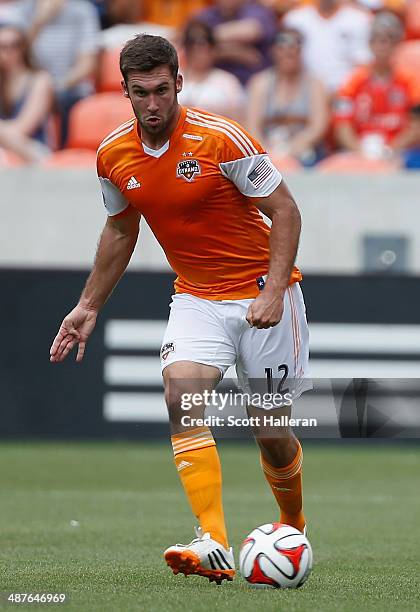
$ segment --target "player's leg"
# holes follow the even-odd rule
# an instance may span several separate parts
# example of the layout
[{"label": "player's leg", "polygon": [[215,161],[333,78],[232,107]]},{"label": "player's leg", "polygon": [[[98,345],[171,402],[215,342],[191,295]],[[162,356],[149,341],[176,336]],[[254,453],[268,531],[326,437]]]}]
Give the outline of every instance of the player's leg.
[{"label": "player's leg", "polygon": [[303,532],[306,522],[303,512],[302,475],[303,452],[300,444],[290,428],[270,427],[264,427],[262,432],[259,428],[254,428],[254,435],[260,449],[260,462],[265,477],[280,508],[280,522],[288,524]]},{"label": "player's leg", "polygon": [[[214,439],[209,427],[197,424],[197,420],[204,417],[204,403],[199,404],[197,400],[204,395],[205,391],[211,392],[220,378],[220,371],[215,367],[187,361],[179,361],[167,366],[163,373],[165,388],[165,396],[168,409],[174,458],[178,473],[193,512],[198,519],[203,532],[209,532],[211,537],[227,547],[227,539],[222,502],[222,480],[221,467]],[[188,398],[195,398],[195,403],[190,402]]]},{"label": "player's leg", "polygon": [[195,419],[203,419],[205,406],[203,401],[196,401],[213,390],[222,375],[234,361],[235,353],[221,327],[222,319],[209,301],[183,294],[174,297],[167,329],[163,343],[161,354],[166,401],[168,408],[175,461],[181,481],[193,512],[200,522],[199,537],[187,546],[177,545],[165,550],[165,559],[175,572],[200,574],[218,582],[224,578],[231,579],[234,574],[234,563],[232,551],[228,547],[222,500],[222,479],[221,468],[215,442],[209,428],[197,423]]},{"label": "player's leg", "polygon": [[[266,330],[246,329],[242,336],[240,346],[240,366],[238,370],[242,378],[254,381],[260,393],[266,382],[265,391],[285,395],[288,391],[295,402],[303,390],[311,387],[307,380],[308,370],[309,337],[302,294],[299,285],[294,284],[286,292],[284,302],[284,312],[281,322],[276,326]],[[302,496],[302,471],[303,455],[301,445],[289,427],[263,426],[254,428],[254,434],[260,449],[260,455],[262,469],[280,509],[280,520],[302,531],[305,525]],[[269,412],[275,418],[284,415],[290,416],[292,407],[285,406]],[[248,412],[252,416],[268,413],[260,408],[249,407]]]}]

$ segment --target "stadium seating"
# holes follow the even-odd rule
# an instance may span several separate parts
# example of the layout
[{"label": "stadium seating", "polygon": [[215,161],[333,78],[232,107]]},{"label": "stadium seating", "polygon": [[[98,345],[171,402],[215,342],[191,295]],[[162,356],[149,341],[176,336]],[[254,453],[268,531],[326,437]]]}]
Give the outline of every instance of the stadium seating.
[{"label": "stadium seating", "polygon": [[113,92],[106,92],[93,95],[78,102],[71,111],[69,127],[69,135],[67,148],[75,149],[85,149],[96,150],[103,138],[121,124],[130,119],[133,115],[132,109],[129,101],[120,94]]},{"label": "stadium seating", "polygon": [[42,162],[41,166],[47,168],[91,168],[89,169],[95,168],[96,162],[96,154],[94,151],[85,149],[65,149],[54,153],[44,161]]},{"label": "stadium seating", "polygon": [[418,75],[420,74],[420,40],[412,40],[408,41],[405,41],[399,44],[395,53],[394,63],[395,67],[415,73]]},{"label": "stadium seating", "polygon": [[408,38],[420,38],[420,0],[411,0],[407,5],[405,11],[405,21]]},{"label": "stadium seating", "polygon": [[390,160],[372,159],[367,158],[355,153],[348,152],[344,153],[337,153],[324,160],[317,165],[317,169],[322,173],[332,173],[359,174],[388,173],[396,171],[399,167],[399,163]]},{"label": "stadium seating", "polygon": [[121,75],[119,67],[119,59],[120,51],[119,47],[114,49],[105,49],[102,51],[99,63],[99,67],[97,87],[98,92],[121,92]]}]

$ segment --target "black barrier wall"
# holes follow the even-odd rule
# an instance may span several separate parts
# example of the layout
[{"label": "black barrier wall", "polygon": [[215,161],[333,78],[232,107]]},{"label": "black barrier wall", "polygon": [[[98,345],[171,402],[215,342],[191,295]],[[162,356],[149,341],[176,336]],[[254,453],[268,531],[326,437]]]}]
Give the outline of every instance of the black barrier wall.
[{"label": "black barrier wall", "polygon": [[[163,323],[167,317],[174,275],[164,273],[127,273],[102,311],[94,333],[89,342],[84,362],[75,364],[73,353],[64,364],[49,364],[49,347],[63,317],[75,304],[87,276],[87,272],[34,270],[0,270],[1,289],[0,312],[2,347],[0,358],[0,438],[81,438],[150,437],[167,434],[168,430],[164,417],[154,420],[153,413],[141,422],[132,417],[112,419],[104,417],[104,397],[119,397],[136,392],[148,393],[151,398],[161,399],[162,393],[158,372],[149,379],[127,384],[116,379],[111,366],[107,379],[105,373],[108,356],[135,355],[153,360],[158,358],[158,347],[148,343],[139,347],[120,348],[106,345],[106,325],[111,321],[137,321]],[[415,277],[367,276],[359,277],[307,276],[302,284],[306,300],[309,323],[372,323],[420,325],[420,281]],[[420,346],[417,355],[410,353],[410,360],[420,359]]]}]

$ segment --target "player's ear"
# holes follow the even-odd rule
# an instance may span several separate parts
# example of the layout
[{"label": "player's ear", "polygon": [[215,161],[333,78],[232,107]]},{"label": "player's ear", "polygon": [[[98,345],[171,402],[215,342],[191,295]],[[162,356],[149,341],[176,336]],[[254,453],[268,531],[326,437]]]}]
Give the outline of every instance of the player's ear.
[{"label": "player's ear", "polygon": [[178,74],[176,80],[176,92],[178,95],[181,91],[183,86],[183,76],[180,74]]},{"label": "player's ear", "polygon": [[123,93],[124,97],[128,98],[129,96],[128,90],[126,84],[124,80],[123,81],[122,79],[121,84],[123,91]]}]

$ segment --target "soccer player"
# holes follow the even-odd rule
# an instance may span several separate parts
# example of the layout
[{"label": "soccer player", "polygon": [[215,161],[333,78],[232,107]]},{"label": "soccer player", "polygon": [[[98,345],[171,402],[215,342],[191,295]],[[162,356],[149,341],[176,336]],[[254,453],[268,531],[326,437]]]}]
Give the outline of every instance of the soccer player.
[{"label": "soccer player", "polygon": [[[236,364],[239,381],[268,378],[277,388],[284,376],[301,383],[307,373],[308,335],[303,298],[299,287],[300,273],[294,265],[301,225],[299,211],[278,170],[273,165],[263,148],[238,123],[204,111],[179,106],[177,96],[183,86],[176,51],[165,38],[141,34],[129,41],[122,50],[120,62],[124,95],[130,99],[135,117],[111,132],[98,148],[97,170],[108,218],[99,241],[94,266],[76,307],[65,317],[51,348],[51,362],[62,362],[77,344],[77,362],[82,360],[99,312],[125,270],[138,239],[140,217],[144,215],[177,275],[168,325],[162,344],[161,361],[175,462],[192,511],[201,523],[191,544],[170,546],[163,555],[174,573],[199,574],[217,582],[234,577],[234,558],[227,537],[223,511],[221,469],[215,442],[208,427],[182,425],[182,394],[213,390],[230,365]],[[290,429],[282,427],[275,436],[256,430],[263,471],[280,508],[280,520],[303,531],[306,523],[302,510],[302,448]],[[191,417],[204,416],[204,405],[189,412]],[[271,231],[258,211],[263,211],[272,221]]]}]

